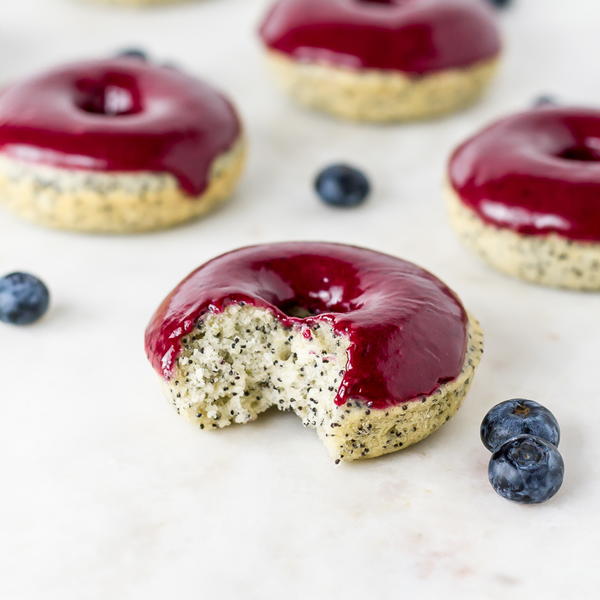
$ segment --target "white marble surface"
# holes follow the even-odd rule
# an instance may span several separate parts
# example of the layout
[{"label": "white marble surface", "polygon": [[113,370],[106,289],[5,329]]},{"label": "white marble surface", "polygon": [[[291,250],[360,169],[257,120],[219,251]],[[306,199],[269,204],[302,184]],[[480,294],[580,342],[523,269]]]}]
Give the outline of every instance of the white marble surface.
[{"label": "white marble surface", "polygon": [[[250,164],[237,198],[210,218],[170,232],[134,237],[89,237],[37,229],[0,212],[0,273],[22,268],[42,275],[53,291],[53,308],[45,320],[31,329],[0,327],[0,597],[7,600],[245,599],[250,600],[360,598],[560,599],[597,597],[600,484],[598,360],[600,342],[599,297],[537,288],[497,275],[460,247],[447,225],[440,195],[444,159],[457,141],[491,118],[528,104],[539,92],[553,92],[567,101],[598,103],[599,7],[597,0],[522,0],[502,18],[508,45],[504,70],[484,104],[441,122],[386,128],[341,124],[297,109],[273,89],[262,65],[253,30],[265,1],[219,0],[139,13],[79,5],[69,0],[3,1],[0,22],[0,75],[6,80],[66,59],[98,55],[135,43],[204,75],[234,95],[247,122],[252,149]],[[459,415],[432,438],[407,451],[372,462],[334,467],[314,434],[289,415],[273,414],[257,423],[213,435],[200,433],[177,417],[165,403],[142,351],[143,328],[159,300],[183,275],[209,257],[238,245],[286,239],[326,239],[365,245],[413,259],[447,279],[482,322],[487,334],[487,352],[472,392]],[[563,489],[552,502],[540,507],[519,507],[497,497],[486,482],[487,453],[478,440],[478,424],[490,405],[519,394],[547,404],[561,421],[567,474]],[[366,167],[377,189],[368,206],[340,213],[321,206],[311,194],[310,179],[319,167],[338,158]]]}]

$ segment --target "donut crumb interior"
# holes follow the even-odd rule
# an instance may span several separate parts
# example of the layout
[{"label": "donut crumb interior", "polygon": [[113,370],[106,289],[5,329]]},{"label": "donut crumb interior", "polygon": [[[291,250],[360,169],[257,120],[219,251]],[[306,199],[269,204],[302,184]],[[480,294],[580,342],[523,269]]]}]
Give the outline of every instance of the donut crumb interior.
[{"label": "donut crumb interior", "polygon": [[335,333],[331,327],[320,323],[301,329],[285,327],[270,311],[252,306],[231,305],[222,313],[210,313],[199,321],[194,331],[182,339],[183,349],[177,363],[177,377],[169,382],[170,388],[177,388],[174,398],[175,406],[204,427],[221,428],[234,423],[245,423],[256,419],[259,414],[274,406],[282,410],[293,410],[301,416],[306,426],[315,426],[323,417],[318,408],[324,404],[332,404],[343,375],[347,360],[348,338]]}]

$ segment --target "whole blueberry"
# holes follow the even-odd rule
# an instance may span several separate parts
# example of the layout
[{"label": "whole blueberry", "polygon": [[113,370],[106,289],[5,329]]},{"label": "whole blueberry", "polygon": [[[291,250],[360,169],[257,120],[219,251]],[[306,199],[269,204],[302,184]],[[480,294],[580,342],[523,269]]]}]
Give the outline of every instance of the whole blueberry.
[{"label": "whole blueberry", "polygon": [[127,48],[122,50],[117,53],[116,57],[124,57],[137,59],[144,62],[149,60],[148,56],[146,52],[138,48],[135,48]]},{"label": "whole blueberry", "polygon": [[334,206],[345,207],[351,207],[356,206],[364,202],[370,192],[371,187],[369,181],[363,172],[353,167],[343,164],[336,164],[326,168],[319,173],[315,181],[315,189],[320,198],[326,203]]},{"label": "whole blueberry", "polygon": [[550,411],[538,403],[530,400],[520,399],[513,399],[502,402],[491,409],[483,419],[480,430],[481,440],[488,450],[493,452],[509,439],[522,434],[530,434],[541,438],[558,447],[560,439],[560,430],[557,420]]},{"label": "whole blueberry", "polygon": [[511,4],[513,0],[486,0],[489,2],[494,6],[498,8],[506,8]]},{"label": "whole blueberry", "polygon": [[528,435],[521,435],[505,442],[491,457],[488,470],[489,480],[495,491],[501,496],[509,500],[526,504],[531,504],[544,502],[553,497],[562,485],[564,473],[564,465],[563,460],[557,448],[542,438]]},{"label": "whole blueberry", "polygon": [[45,314],[49,306],[49,292],[43,282],[31,274],[16,272],[0,278],[0,321],[16,325],[26,325],[35,322]]}]

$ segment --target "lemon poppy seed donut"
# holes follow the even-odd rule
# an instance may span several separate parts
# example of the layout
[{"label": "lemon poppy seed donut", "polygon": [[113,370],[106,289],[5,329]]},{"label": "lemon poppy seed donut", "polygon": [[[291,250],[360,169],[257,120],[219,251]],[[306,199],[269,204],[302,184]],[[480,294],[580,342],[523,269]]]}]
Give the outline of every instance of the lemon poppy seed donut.
[{"label": "lemon poppy seed donut", "polygon": [[494,75],[500,54],[500,39],[492,9],[480,0],[279,0],[265,16],[260,33],[273,72],[285,90],[304,105],[347,119],[376,122],[401,121],[435,117],[463,108],[478,99]]},{"label": "lemon poppy seed donut", "polygon": [[229,101],[210,86],[177,70],[159,66],[131,57],[81,62],[60,67],[11,86],[0,94],[0,202],[22,217],[45,226],[88,232],[136,232],[169,227],[203,214],[230,195],[239,179],[244,161],[245,146],[239,117]]},{"label": "lemon poppy seed donut", "polygon": [[449,184],[447,192],[451,223],[465,243],[500,271],[533,283],[579,290],[600,291],[600,111],[593,109],[546,106],[506,117],[477,133],[461,145],[452,155],[448,169]]},{"label": "lemon poppy seed donut", "polygon": [[456,295],[431,274],[417,266],[397,258],[366,249],[332,243],[296,242],[261,245],[239,249],[214,259],[198,268],[169,294],[150,321],[145,338],[147,354],[175,410],[204,430],[217,430],[235,423],[248,423],[271,407],[294,411],[307,427],[314,428],[336,462],[371,458],[406,448],[431,434],[455,414],[470,385],[482,352],[482,334],[477,321],[468,315]]}]

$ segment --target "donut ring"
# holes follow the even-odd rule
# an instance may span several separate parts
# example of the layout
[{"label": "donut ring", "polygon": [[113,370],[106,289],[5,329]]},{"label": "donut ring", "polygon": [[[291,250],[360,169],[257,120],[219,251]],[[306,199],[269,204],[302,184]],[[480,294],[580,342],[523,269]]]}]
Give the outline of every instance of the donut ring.
[{"label": "donut ring", "polygon": [[493,266],[506,273],[535,283],[581,290],[600,290],[600,111],[588,109],[544,107],[513,115],[499,121],[470,138],[455,151],[449,163],[449,204],[452,223],[464,241]]},{"label": "donut ring", "polygon": [[430,118],[463,108],[477,100],[495,73],[500,51],[500,39],[492,10],[482,2],[458,0],[278,0],[264,19],[260,32],[273,73],[287,92],[304,105],[350,120],[381,122]]},{"label": "donut ring", "polygon": [[0,95],[0,201],[22,217],[46,226],[89,232],[135,232],[168,227],[201,215],[230,195],[241,173],[244,156],[244,145],[240,121],[232,105],[219,93],[207,85],[174,69],[153,65],[135,58],[123,57],[115,59],[81,62],[58,68],[10,87]]},{"label": "donut ring", "polygon": [[176,287],[157,310],[146,331],[146,349],[149,360],[161,378],[170,401],[180,413],[203,429],[216,429],[253,420],[270,407],[294,411],[307,427],[314,427],[336,461],[377,457],[406,447],[430,435],[456,412],[471,382],[482,351],[482,335],[476,320],[469,318],[455,294],[430,273],[406,261],[370,250],[338,244],[298,242],[251,246],[222,255],[201,266]]}]

